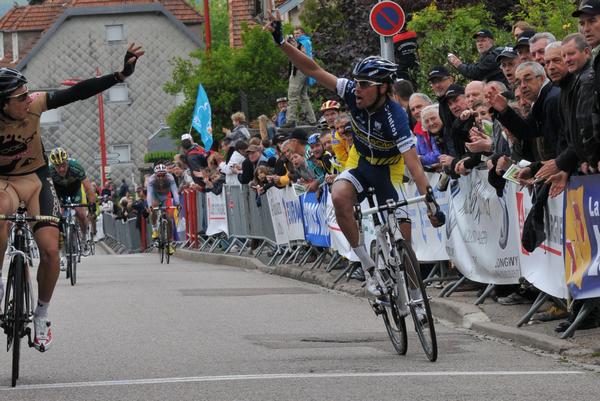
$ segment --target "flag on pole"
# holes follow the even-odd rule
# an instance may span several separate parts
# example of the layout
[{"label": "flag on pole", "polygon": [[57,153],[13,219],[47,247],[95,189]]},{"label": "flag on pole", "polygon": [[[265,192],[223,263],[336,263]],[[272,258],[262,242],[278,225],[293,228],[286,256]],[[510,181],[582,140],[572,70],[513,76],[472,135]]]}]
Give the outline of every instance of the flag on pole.
[{"label": "flag on pole", "polygon": [[213,141],[212,134],[211,113],[211,109],[207,95],[201,83],[199,84],[196,102],[192,121],[192,125],[194,128],[200,135],[205,149],[209,151],[212,146]]}]

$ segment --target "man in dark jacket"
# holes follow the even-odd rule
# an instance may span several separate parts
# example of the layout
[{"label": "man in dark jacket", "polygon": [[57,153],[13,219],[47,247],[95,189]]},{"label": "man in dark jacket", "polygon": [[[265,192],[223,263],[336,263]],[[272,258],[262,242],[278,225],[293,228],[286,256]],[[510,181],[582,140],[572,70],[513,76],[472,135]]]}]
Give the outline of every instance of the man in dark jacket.
[{"label": "man in dark jacket", "polygon": [[[208,167],[207,158],[208,155],[204,149],[199,145],[193,142],[193,139],[191,135],[186,133],[181,136],[181,144],[186,158],[186,162],[192,173],[192,177],[195,183],[201,185],[205,184],[199,176],[199,173],[204,169]],[[198,174],[194,174],[195,171]]]},{"label": "man in dark jacket", "polygon": [[434,66],[428,75],[428,80],[434,93],[437,96],[439,104],[439,115],[443,125],[443,129],[442,138],[443,136],[444,149],[440,149],[441,152],[450,155],[455,155],[454,147],[451,138],[451,127],[455,118],[450,109],[445,95],[449,87],[454,83],[454,79],[445,67],[441,66]]},{"label": "man in dark jacket", "polygon": [[495,49],[493,34],[488,29],[483,29],[472,35],[476,42],[477,51],[480,55],[479,59],[476,63],[472,64],[463,63],[456,55],[449,53],[448,60],[458,71],[462,75],[468,79],[472,80],[489,81],[499,81],[507,84],[504,75],[501,70],[499,61],[496,59],[499,53]]},{"label": "man in dark jacket", "polygon": [[561,123],[559,106],[560,88],[553,85],[547,77],[543,66],[536,62],[526,62],[518,66],[516,72],[516,82],[520,87],[521,95],[534,104],[530,114],[525,118],[521,117],[518,113],[507,105],[507,100],[502,95],[495,97],[493,107],[498,112],[497,118],[513,135],[522,140],[537,138],[536,143],[537,152],[536,157],[537,161],[554,159],[566,146]]}]

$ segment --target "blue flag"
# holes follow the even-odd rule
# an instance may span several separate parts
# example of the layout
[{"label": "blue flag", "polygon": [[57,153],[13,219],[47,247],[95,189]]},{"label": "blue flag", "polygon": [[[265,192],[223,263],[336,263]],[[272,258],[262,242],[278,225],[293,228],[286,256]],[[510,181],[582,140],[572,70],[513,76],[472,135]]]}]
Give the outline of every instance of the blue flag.
[{"label": "blue flag", "polygon": [[199,84],[197,97],[192,121],[192,125],[200,135],[205,149],[209,151],[212,146],[213,140],[212,136],[211,109],[207,95],[201,83]]}]

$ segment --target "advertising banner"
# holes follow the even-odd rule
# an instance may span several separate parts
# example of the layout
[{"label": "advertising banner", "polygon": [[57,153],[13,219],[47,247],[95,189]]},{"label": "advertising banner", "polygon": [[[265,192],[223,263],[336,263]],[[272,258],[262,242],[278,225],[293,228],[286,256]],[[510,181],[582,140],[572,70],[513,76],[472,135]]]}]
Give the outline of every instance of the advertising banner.
[{"label": "advertising banner", "polygon": [[209,192],[206,193],[207,205],[207,225],[206,234],[210,236],[219,233],[223,233],[228,234],[225,192],[223,191],[219,196]]},{"label": "advertising banner", "polygon": [[275,235],[276,243],[278,245],[287,245],[289,242],[287,221],[283,199],[282,190],[278,188],[273,187],[266,191],[270,213]]},{"label": "advertising banner", "polygon": [[302,208],[298,197],[290,186],[281,189],[282,193],[282,197],[286,219],[289,241],[302,241],[305,239],[304,232],[304,227],[302,217]]},{"label": "advertising banner", "polygon": [[329,247],[331,243],[327,224],[326,203],[329,196],[328,187],[324,186],[318,198],[318,192],[307,192],[300,196],[305,236],[305,238],[311,245],[321,247]]}]

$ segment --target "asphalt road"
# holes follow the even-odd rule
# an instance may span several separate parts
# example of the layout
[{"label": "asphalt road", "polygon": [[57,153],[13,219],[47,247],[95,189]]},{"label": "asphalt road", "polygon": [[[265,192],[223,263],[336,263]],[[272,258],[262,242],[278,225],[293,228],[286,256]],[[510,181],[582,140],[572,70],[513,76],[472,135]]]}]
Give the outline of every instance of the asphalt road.
[{"label": "asphalt road", "polygon": [[233,267],[216,266],[173,259],[171,265],[159,265],[157,255],[102,255],[87,259],[80,265],[77,285],[72,288],[62,275],[50,309],[55,339],[52,349],[43,354],[31,349],[23,350],[21,377],[15,389],[10,388],[10,354],[0,355],[0,400],[227,400],[504,400],[597,400],[600,375],[556,358],[535,354],[507,344],[474,336],[462,330],[438,325],[439,359],[435,364],[427,361],[414,334],[409,337],[409,350],[407,356],[397,356],[389,342],[381,319],[375,316],[365,300],[285,278]]}]

